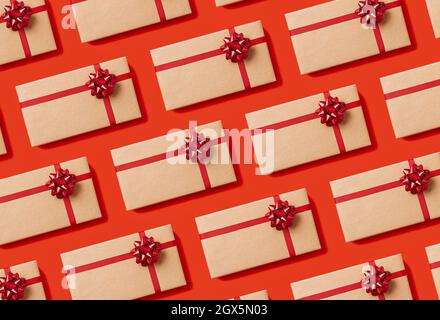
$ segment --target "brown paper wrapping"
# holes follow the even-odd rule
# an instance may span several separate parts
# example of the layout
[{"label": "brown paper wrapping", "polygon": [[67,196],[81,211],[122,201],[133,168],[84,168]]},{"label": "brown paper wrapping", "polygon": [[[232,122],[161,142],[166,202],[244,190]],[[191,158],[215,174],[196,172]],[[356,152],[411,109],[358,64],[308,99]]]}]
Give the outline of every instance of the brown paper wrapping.
[{"label": "brown paper wrapping", "polygon": [[7,151],[3,137],[1,130],[0,131],[0,155],[3,155],[7,153]]},{"label": "brown paper wrapping", "polygon": [[[218,97],[245,90],[245,88],[238,64],[227,60],[224,55],[216,55],[216,56],[165,70],[156,72],[166,109],[170,110],[179,108]],[[224,30],[196,38],[152,50],[151,54],[155,67],[216,50],[222,46],[224,38],[229,36],[228,28]],[[249,56],[244,63],[252,88],[276,81],[267,44],[264,42],[251,47]],[[252,40],[264,37],[264,32],[261,21],[255,22],[235,27],[235,31]]]},{"label": "brown paper wrapping", "polygon": [[426,4],[428,8],[429,13],[433,27],[435,36],[436,38],[440,38],[440,2],[437,0],[426,0]]},{"label": "brown paper wrapping", "polygon": [[440,244],[430,246],[426,248],[426,252],[427,254],[431,269],[433,278],[438,295],[440,298]]},{"label": "brown paper wrapping", "polygon": [[[40,277],[39,269],[36,261],[33,261],[9,267],[11,272],[19,274],[21,278],[26,278],[24,279],[30,280],[34,278]],[[34,284],[26,286],[23,300],[46,300],[46,297],[42,281],[34,283]],[[0,277],[4,277],[5,273],[4,269],[0,269]]]},{"label": "brown paper wrapping", "polygon": [[[70,224],[64,201],[50,195],[50,190],[37,193],[6,202],[0,202],[0,245],[6,244],[70,226]],[[75,185],[75,191],[73,195],[69,197],[72,207],[76,222],[81,223],[100,218],[101,214],[92,179],[80,181]],[[55,172],[54,165],[14,176],[8,178],[0,179],[0,197],[6,196],[34,188],[44,186],[49,179],[49,174]],[[61,167],[78,176],[90,172],[86,157],[60,163]]]},{"label": "brown paper wrapping", "polygon": [[[161,22],[161,20],[158,9],[154,0],[131,0],[127,1],[113,0],[107,0],[103,1],[97,0],[88,0],[78,2],[73,4],[73,10],[81,40],[83,43],[103,38]],[[177,18],[191,13],[191,8],[189,0],[161,0],[162,5],[166,20]]]},{"label": "brown paper wrapping", "polygon": [[[274,134],[274,164],[273,168],[266,163],[266,158],[259,158],[265,154],[266,147],[263,142],[270,137],[265,133],[253,137],[256,159],[259,165],[261,174],[267,174],[339,154],[340,152],[333,128],[321,123],[319,118],[303,122],[279,129],[270,134]],[[261,128],[295,118],[314,113],[319,108],[319,102],[324,100],[324,93],[316,95],[246,114],[248,125],[251,130]],[[344,116],[344,121],[339,125],[346,151],[350,151],[372,145],[361,106],[347,110]],[[330,95],[339,97],[342,102],[349,103],[359,101],[357,87],[354,85],[331,91]]]},{"label": "brown paper wrapping", "polygon": [[[396,138],[400,138],[405,137],[440,127],[440,112],[438,111],[440,107],[440,85],[423,90],[395,97],[389,97],[387,100],[388,110],[390,115]],[[385,95],[436,81],[440,78],[440,62],[435,63],[381,78],[382,87]]]},{"label": "brown paper wrapping", "polygon": [[233,299],[236,300],[255,300],[253,301],[262,300],[269,300],[269,298],[267,290],[263,290],[256,292],[240,296],[239,299]]},{"label": "brown paper wrapping", "polygon": [[[288,258],[289,254],[283,232],[271,227],[269,222],[237,230],[201,240],[211,277],[216,278]],[[199,234],[202,234],[262,217],[268,212],[268,207],[274,203],[273,196],[257,201],[196,218]],[[293,225],[289,229],[290,236],[295,250],[296,256],[317,250],[321,248],[311,209],[299,213],[295,216]],[[296,207],[300,207],[310,203],[305,189],[280,194],[280,199]]]},{"label": "brown paper wrapping", "polygon": [[[127,170],[116,172],[127,210],[131,210],[158,203],[186,195],[205,190],[205,188],[198,164],[186,161],[184,153],[171,159],[165,159]],[[167,135],[120,148],[111,151],[115,167],[165,153],[171,150],[179,149],[182,145],[172,139],[167,142]],[[230,159],[228,142],[211,146],[211,153],[210,162],[205,164],[212,188],[237,181]],[[224,136],[221,120],[198,127],[197,131],[214,140]],[[188,130],[176,132],[168,137],[188,137]],[[176,159],[183,162],[175,163]]]},{"label": "brown paper wrapping", "polygon": [[[37,146],[63,139],[110,126],[110,122],[103,99],[95,98],[88,90],[83,92],[22,108],[23,115],[30,140],[32,146]],[[93,65],[25,84],[16,87],[20,103],[85,85],[89,79],[89,74],[95,73]],[[116,124],[122,123],[142,117],[141,116],[132,78],[116,82],[114,94],[109,97]],[[117,76],[129,73],[130,69],[126,57],[116,59],[100,64],[101,68],[106,69]]]},{"label": "brown paper wrapping", "polygon": [[[376,55],[380,53],[373,30],[365,29],[357,18],[315,30],[291,36],[301,74],[310,73],[364,58]],[[289,30],[293,30],[354,13],[358,6],[358,0],[335,0],[286,14],[286,18]],[[388,9],[379,27],[385,47],[386,52],[411,45],[404,17],[401,7]],[[384,0],[385,3],[391,3],[395,0]],[[328,53],[331,47],[331,54]]]},{"label": "brown paper wrapping", "polygon": [[[405,191],[404,185],[398,187],[336,204],[346,241],[354,241],[411,225],[423,222],[424,218],[418,196]],[[399,163],[359,174],[339,180],[331,182],[332,194],[336,198],[397,181],[403,176],[403,170],[409,168],[408,160]],[[423,192],[431,220],[440,217],[440,175],[431,178],[428,190]],[[432,171],[440,169],[440,153],[433,154],[414,159],[416,164],[422,164],[424,168]]]},{"label": "brown paper wrapping", "polygon": [[[69,283],[72,300],[124,300],[135,299],[151,295],[155,293],[149,270],[149,268],[138,265],[135,257],[77,273],[69,274],[65,277]],[[139,234],[135,233],[130,235],[62,254],[61,256],[65,270],[97,262],[106,259],[126,254],[132,250],[134,242],[139,240]],[[160,251],[159,259],[154,266],[160,286],[161,292],[180,287],[185,286],[186,282],[177,247],[173,246]],[[161,227],[145,231],[146,235],[161,243],[164,243],[175,240],[171,224]]]},{"label": "brown paper wrapping", "polygon": [[[52,51],[57,49],[47,11],[41,11],[43,12],[34,13],[31,18],[31,24],[24,29],[27,41],[29,45],[31,56],[34,56]],[[0,65],[15,61],[21,60],[26,58],[19,32],[13,31],[11,29],[7,28],[5,23],[0,23],[0,43],[2,44],[0,47]],[[45,5],[45,0],[26,0],[26,5],[33,8]],[[6,5],[10,5],[10,0],[0,0],[1,13],[3,13],[3,9]]]},{"label": "brown paper wrapping", "polygon": [[[299,300],[318,294],[357,283],[359,283],[359,289],[352,290],[347,292],[341,293],[325,298],[325,300],[378,300],[379,298],[366,293],[360,284],[362,277],[362,273],[363,267],[368,266],[368,262],[304,280],[291,283],[294,299]],[[384,294],[386,300],[412,300],[412,295],[407,276],[407,275],[393,279],[390,283],[389,291]],[[382,266],[391,273],[403,271],[406,269],[401,255],[397,254],[383,259],[375,260],[376,266]]]},{"label": "brown paper wrapping", "polygon": [[223,6],[236,3],[244,1],[245,0],[215,0],[216,5],[217,7],[222,6]]}]

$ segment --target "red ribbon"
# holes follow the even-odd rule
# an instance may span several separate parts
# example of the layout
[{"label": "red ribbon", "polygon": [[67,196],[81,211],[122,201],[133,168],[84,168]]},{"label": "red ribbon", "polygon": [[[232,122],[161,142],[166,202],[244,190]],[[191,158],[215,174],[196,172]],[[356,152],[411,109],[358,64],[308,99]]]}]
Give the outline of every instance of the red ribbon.
[{"label": "red ribbon", "polygon": [[24,298],[26,286],[27,287],[37,283],[41,282],[42,280],[40,276],[29,279],[27,279],[20,277],[19,273],[15,273],[11,272],[10,268],[8,267],[3,269],[6,276],[0,278],[0,300],[20,300]]},{"label": "red ribbon", "polygon": [[[334,199],[336,203],[340,203],[349,201],[374,194],[389,190],[400,187],[402,187],[402,183],[400,179],[395,181],[367,189],[356,192],[338,197]],[[429,210],[427,206],[425,197],[423,192],[417,194],[419,201],[422,213],[425,221],[429,221],[431,219],[430,217]],[[431,171],[431,177],[440,176],[440,169]],[[411,167],[414,163],[414,159],[411,159],[407,161]]]},{"label": "red ribbon", "polygon": [[[104,259],[80,266],[75,266],[67,270],[66,271],[67,275],[72,275],[92,270],[120,262],[128,260],[133,259],[133,254],[130,250],[129,252],[116,256]],[[161,289],[159,281],[154,264],[147,265],[155,293],[160,293]],[[164,250],[173,247],[177,245],[175,240],[174,240],[163,243],[160,244],[161,250]],[[147,237],[143,231],[138,233],[141,242],[143,237]]]},{"label": "red ribbon", "polygon": [[[349,21],[360,18],[356,12],[348,13],[348,14],[327,20],[316,23],[306,26],[297,28],[290,31],[290,35],[293,36],[327,27],[330,26]],[[372,29],[374,33],[380,54],[386,52],[385,47],[379,27]],[[401,6],[401,0],[397,0],[392,2],[384,4],[387,10]]]},{"label": "red ribbon", "polygon": [[388,100],[394,99],[402,96],[409,95],[415,93],[433,88],[440,86],[440,79],[438,79],[411,87],[399,90],[385,94],[385,99]]}]

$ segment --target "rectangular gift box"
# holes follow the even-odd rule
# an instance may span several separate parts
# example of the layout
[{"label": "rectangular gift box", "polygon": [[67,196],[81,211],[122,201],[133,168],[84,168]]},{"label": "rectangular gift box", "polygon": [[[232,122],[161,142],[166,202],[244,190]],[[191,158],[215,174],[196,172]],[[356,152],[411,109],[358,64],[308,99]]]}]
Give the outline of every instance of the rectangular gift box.
[{"label": "rectangular gift box", "polygon": [[4,277],[10,273],[14,274],[18,273],[20,277],[25,279],[25,284],[24,295],[23,300],[46,300],[46,297],[41,277],[38,266],[36,261],[29,262],[18,265],[0,268],[0,278]]},{"label": "rectangular gift box", "polygon": [[371,29],[364,26],[355,11],[359,8],[357,0],[335,0],[286,14],[286,18],[301,74],[310,73],[346,63],[411,45],[403,12],[401,6],[401,0],[383,0],[386,4],[387,8],[382,21],[377,28]]},{"label": "rectangular gift box", "polygon": [[433,27],[435,35],[436,38],[440,38],[440,1],[436,0],[426,0],[426,2]]},{"label": "rectangular gift box", "polygon": [[212,145],[210,149],[211,154],[210,160],[205,163],[196,163],[186,160],[185,152],[180,152],[185,143],[185,138],[189,135],[187,130],[175,131],[164,136],[144,141],[117,149],[111,151],[115,168],[127,210],[136,209],[223,185],[237,181],[230,157],[228,139],[223,130],[221,120],[194,128],[199,133],[210,138]]},{"label": "rectangular gift box", "polygon": [[81,40],[83,43],[107,37],[146,26],[162,22],[190,14],[192,9],[188,0],[130,0],[126,1],[114,0],[73,0],[72,5],[74,14]]},{"label": "rectangular gift box", "polygon": [[[182,267],[177,246],[171,225],[161,227],[144,231],[69,252],[61,254],[65,272],[73,300],[125,300],[136,299],[187,285]],[[155,241],[160,243],[161,250],[157,261],[151,265],[145,266],[136,263],[136,259],[131,252],[134,247],[134,243],[144,236],[153,237]]]},{"label": "rectangular gift box", "polygon": [[430,130],[440,128],[440,62],[439,62],[399,73],[381,78],[381,81],[396,138],[400,138],[409,136]]},{"label": "rectangular gift box", "polygon": [[[320,243],[306,189],[301,189],[250,203],[221,211],[196,218],[196,222],[211,277],[216,278],[270,263],[321,249]],[[296,213],[291,226],[281,231],[271,227],[271,223],[265,215],[269,210],[269,206],[274,205],[277,199],[288,202],[290,206],[294,206]]]},{"label": "rectangular gift box", "polygon": [[[338,213],[346,241],[354,241],[430,220],[440,218],[440,152],[429,155],[412,159],[331,182],[331,186]],[[414,164],[421,165],[431,172],[428,189],[422,193],[414,194],[406,191],[404,186],[400,180],[404,175],[403,171]]]},{"label": "rectangular gift box", "polygon": [[[304,280],[292,283],[291,286],[295,300],[412,300],[412,295],[404,263],[400,254],[385,258],[368,262]],[[364,270],[374,264],[379,267],[384,267],[385,270],[391,273],[392,280],[390,281],[389,290],[383,295],[374,296],[368,293],[362,287],[361,282]]]},{"label": "rectangular gift box", "polygon": [[269,298],[267,290],[262,290],[260,291],[244,295],[231,299],[229,300],[255,300],[253,301],[262,300],[269,300]]},{"label": "rectangular gift box", "polygon": [[236,3],[244,1],[245,0],[215,0],[216,5],[217,7],[222,6],[223,6]]},{"label": "rectangular gift box", "polygon": [[[117,59],[93,65],[18,86],[16,88],[27,130],[32,146],[37,146],[107,127],[142,117],[141,116],[129,66],[126,57]],[[117,79],[112,96],[102,99],[92,96],[91,92],[86,84],[89,79],[89,75],[100,69],[109,70]]]},{"label": "rectangular gift box", "polygon": [[[256,160],[260,168],[260,173],[267,174],[317,160],[372,145],[371,143],[356,85],[346,87],[316,95],[246,114],[247,122],[252,134],[252,138],[256,152]],[[321,123],[320,118],[315,112],[319,107],[320,101],[324,101],[327,93],[334,97],[338,97],[340,101],[346,103],[347,109],[344,115],[344,120],[337,126],[329,127]],[[259,155],[266,154],[262,151],[267,149],[264,142],[273,135],[274,141],[274,165],[270,166],[264,158],[259,159]]]},{"label": "rectangular gift box", "polygon": [[[203,36],[152,50],[151,53],[166,109],[170,110],[179,108],[233,93],[249,89],[276,81],[267,42],[261,22],[257,22],[241,25]],[[225,55],[221,49],[225,37],[230,37],[234,32],[243,33],[244,37],[250,39],[252,44],[249,50],[249,57],[243,61],[236,63],[226,59]]]},{"label": "rectangular gift box", "polygon": [[[30,7],[32,11],[29,25],[22,30],[14,31],[10,28],[6,28],[6,22],[0,17],[0,45],[0,65],[53,51],[57,49],[46,5],[45,0],[26,0],[25,5]],[[11,5],[12,0],[0,0],[0,16],[3,14],[5,6]]]},{"label": "rectangular gift box", "polygon": [[440,298],[440,244],[430,246],[426,248],[426,252],[428,257],[428,259],[432,273],[433,278],[438,295]]},{"label": "rectangular gift box", "polygon": [[4,140],[1,130],[0,131],[0,155],[3,155],[7,153],[7,151]]},{"label": "rectangular gift box", "polygon": [[[0,179],[0,246],[9,243],[92,220],[100,218],[101,214],[94,187],[91,172],[86,158],[84,157],[6,178]],[[74,188],[74,193],[67,198],[61,199],[51,195],[51,190],[46,185],[50,174],[55,173],[57,168],[68,169],[70,173],[76,175],[77,182]]]}]

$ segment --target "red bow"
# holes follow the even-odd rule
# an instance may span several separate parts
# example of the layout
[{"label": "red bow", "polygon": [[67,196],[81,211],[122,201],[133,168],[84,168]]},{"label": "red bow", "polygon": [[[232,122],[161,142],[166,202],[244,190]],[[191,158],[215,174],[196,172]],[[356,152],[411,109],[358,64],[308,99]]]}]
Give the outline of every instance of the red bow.
[{"label": "red bow", "polygon": [[186,160],[190,160],[194,163],[204,163],[210,156],[211,141],[209,137],[205,137],[203,134],[190,130],[190,136],[185,138],[185,148]]},{"label": "red bow", "polygon": [[91,95],[96,97],[102,99],[109,96],[113,94],[114,88],[117,81],[115,75],[110,73],[108,69],[99,68],[96,72],[89,75],[89,80],[86,84],[91,91]]},{"label": "red bow", "polygon": [[248,57],[249,53],[249,49],[252,45],[251,40],[244,37],[243,33],[238,33],[234,32],[230,37],[224,37],[224,43],[221,47],[222,52],[225,53],[227,61],[228,59],[235,63],[243,61]]},{"label": "red bow", "polygon": [[147,266],[151,265],[157,261],[161,250],[161,245],[159,242],[155,242],[153,237],[149,237],[142,235],[140,240],[134,242],[134,249],[131,250],[132,255],[136,258],[136,263],[143,266]]},{"label": "red bow", "polygon": [[382,295],[388,291],[390,282],[392,280],[390,272],[386,271],[383,266],[379,267],[374,264],[368,268],[363,272],[363,277],[361,281],[362,288],[368,293],[374,296]]},{"label": "red bow", "polygon": [[382,22],[384,14],[387,8],[385,3],[381,1],[377,0],[366,0],[362,1],[359,1],[358,6],[360,7],[356,11],[356,13],[360,18],[362,24],[368,27],[375,27]]},{"label": "red bow", "polygon": [[49,175],[50,179],[45,185],[51,190],[51,196],[55,196],[59,199],[67,198],[74,193],[74,187],[76,183],[76,177],[74,174],[70,174],[68,169],[57,168],[55,173],[52,173]]},{"label": "red bow", "polygon": [[405,190],[413,194],[417,194],[427,190],[431,176],[430,170],[424,170],[423,165],[412,164],[409,169],[406,169],[403,171],[404,175],[400,180],[405,187]]},{"label": "red bow", "polygon": [[283,230],[289,228],[293,223],[293,219],[296,213],[294,206],[289,205],[288,201],[283,201],[277,198],[274,205],[269,205],[269,212],[265,216],[271,223],[271,227],[275,228],[278,230]]},{"label": "red bow", "polygon": [[25,5],[23,1],[18,1],[14,0],[11,4],[4,7],[4,13],[0,16],[6,23],[6,27],[11,29],[14,31],[22,30],[30,24],[30,18],[32,14],[32,10],[31,7]]},{"label": "red bow", "polygon": [[319,109],[315,111],[318,116],[320,116],[322,124],[326,124],[328,126],[335,126],[342,122],[344,118],[344,112],[347,110],[345,102],[340,102],[338,97],[333,97],[328,94],[324,101],[320,101],[319,105]]},{"label": "red bow", "polygon": [[18,273],[8,272],[5,277],[0,277],[0,296],[1,300],[21,300],[24,296],[24,290],[26,286],[26,281],[23,277],[22,279]]}]

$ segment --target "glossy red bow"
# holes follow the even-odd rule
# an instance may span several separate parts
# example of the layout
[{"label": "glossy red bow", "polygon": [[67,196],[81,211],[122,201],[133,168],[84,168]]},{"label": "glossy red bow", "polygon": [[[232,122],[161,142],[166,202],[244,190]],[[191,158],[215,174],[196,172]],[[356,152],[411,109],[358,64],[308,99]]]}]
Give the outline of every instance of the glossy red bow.
[{"label": "glossy red bow", "polygon": [[270,222],[272,227],[278,230],[283,230],[289,228],[293,224],[293,220],[296,213],[294,206],[289,205],[288,201],[283,201],[279,199],[275,199],[275,204],[269,206],[269,212],[265,216]]},{"label": "glossy red bow", "polygon": [[362,24],[368,27],[373,28],[377,27],[377,25],[381,23],[383,19],[384,14],[387,8],[385,3],[381,1],[377,0],[363,0],[358,3],[359,8],[355,12],[360,18]]},{"label": "glossy red bow", "polygon": [[55,173],[51,173],[49,176],[50,180],[45,184],[51,191],[51,196],[55,196],[59,199],[66,198],[73,194],[76,181],[76,177],[74,174],[70,174],[68,169],[57,168]]},{"label": "glossy red bow", "polygon": [[22,279],[18,273],[8,272],[5,277],[0,277],[0,296],[1,300],[19,300],[23,298],[26,285],[26,281],[23,277]]},{"label": "glossy red bow", "polygon": [[344,118],[344,114],[347,108],[345,103],[340,101],[338,97],[334,97],[327,95],[324,101],[320,101],[319,108],[315,111],[317,115],[321,118],[321,123],[330,126],[335,126],[342,122]]},{"label": "glossy red bow", "polygon": [[391,273],[387,271],[381,266],[379,267],[374,264],[366,268],[363,272],[363,277],[361,281],[362,288],[369,294],[376,296],[382,295],[388,291],[390,282],[392,280]]},{"label": "glossy red bow", "polygon": [[185,148],[186,160],[190,160],[194,163],[205,163],[210,156],[211,141],[209,137],[205,137],[202,133],[198,133],[193,130],[190,130],[190,135],[185,138]]},{"label": "glossy red bow", "polygon": [[148,237],[143,235],[140,240],[134,242],[134,249],[131,250],[132,255],[136,258],[136,263],[143,266],[147,266],[151,265],[157,261],[159,257],[161,250],[161,244],[155,241],[153,237]]},{"label": "glossy red bow", "polygon": [[404,175],[400,180],[405,187],[405,190],[414,194],[422,193],[423,191],[427,190],[431,176],[430,170],[425,170],[422,165],[412,164],[409,169],[406,169],[403,171]]},{"label": "glossy red bow", "polygon": [[243,33],[238,33],[234,32],[230,37],[224,37],[224,43],[221,47],[222,52],[225,53],[226,59],[231,61],[235,63],[243,61],[248,58],[249,54],[249,50],[252,44],[250,39],[244,37]]},{"label": "glossy red bow", "polygon": [[23,29],[27,27],[30,23],[30,19],[32,15],[32,11],[31,7],[25,5],[23,1],[18,1],[14,0],[11,4],[4,7],[4,13],[0,16],[6,23],[6,27],[11,29],[14,31],[18,31]]},{"label": "glossy red bow", "polygon": [[96,97],[102,99],[109,96],[113,94],[115,85],[117,81],[116,76],[110,73],[108,69],[99,68],[96,72],[89,75],[89,80],[86,84],[91,91],[91,95]]}]

